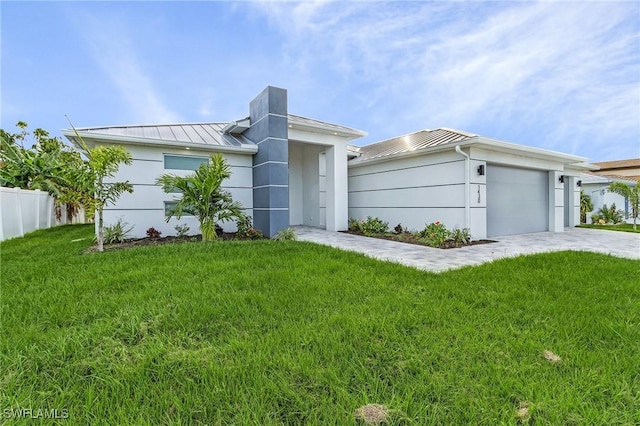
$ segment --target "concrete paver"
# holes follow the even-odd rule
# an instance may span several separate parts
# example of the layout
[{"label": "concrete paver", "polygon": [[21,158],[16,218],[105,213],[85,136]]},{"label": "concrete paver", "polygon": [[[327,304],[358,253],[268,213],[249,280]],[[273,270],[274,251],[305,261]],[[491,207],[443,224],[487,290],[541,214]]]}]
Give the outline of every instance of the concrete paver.
[{"label": "concrete paver", "polygon": [[446,250],[354,235],[340,232],[332,232],[321,229],[308,227],[295,227],[300,240],[312,242],[350,251],[358,252],[377,259],[386,260],[433,272],[439,272],[471,265],[477,265],[503,258],[536,253],[569,250],[578,250],[595,252],[633,259],[640,259],[640,234],[612,231],[578,228],[566,228],[564,232],[555,233],[547,232],[516,235],[493,238],[497,242]]}]

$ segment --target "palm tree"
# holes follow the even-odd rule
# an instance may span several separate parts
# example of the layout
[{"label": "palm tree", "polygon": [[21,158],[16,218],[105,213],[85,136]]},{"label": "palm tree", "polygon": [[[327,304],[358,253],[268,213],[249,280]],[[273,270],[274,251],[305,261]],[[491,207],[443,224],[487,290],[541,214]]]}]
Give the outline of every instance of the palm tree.
[{"label": "palm tree", "polygon": [[592,211],[594,207],[592,200],[590,196],[581,191],[580,198],[580,219],[581,223],[586,223],[586,214]]},{"label": "palm tree", "polygon": [[184,177],[167,174],[160,176],[156,181],[166,193],[180,191],[182,195],[167,217],[167,223],[173,215],[179,220],[185,213],[195,215],[199,220],[203,241],[213,241],[216,237],[215,224],[219,221],[224,221],[241,218],[243,216],[241,204],[233,201],[231,194],[221,188],[222,182],[231,176],[230,167],[220,154],[211,155],[210,162],[201,164],[194,174]]},{"label": "palm tree", "polygon": [[633,187],[627,184],[620,182],[615,182],[610,184],[609,191],[615,193],[624,197],[628,202],[631,209],[631,216],[633,219],[633,229],[636,230],[636,222],[639,214],[640,206],[640,183],[638,183]]}]

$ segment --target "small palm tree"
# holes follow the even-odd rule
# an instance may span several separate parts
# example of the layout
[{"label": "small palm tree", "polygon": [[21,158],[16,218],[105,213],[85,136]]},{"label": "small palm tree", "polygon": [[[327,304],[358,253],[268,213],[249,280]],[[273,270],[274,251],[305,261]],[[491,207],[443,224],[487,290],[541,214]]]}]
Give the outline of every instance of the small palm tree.
[{"label": "small palm tree", "polygon": [[620,182],[615,182],[609,185],[609,191],[615,193],[624,197],[628,202],[631,209],[631,216],[633,219],[633,229],[636,230],[636,222],[640,212],[640,183],[638,183],[633,187],[627,184]]},{"label": "small palm tree", "polygon": [[164,174],[155,181],[162,186],[165,192],[181,191],[182,196],[170,212],[167,221],[174,215],[179,220],[185,213],[195,215],[199,220],[203,241],[213,241],[216,237],[215,222],[237,219],[243,216],[241,204],[233,201],[231,194],[221,188],[222,182],[231,176],[230,167],[220,154],[211,155],[210,162],[201,164],[194,174],[184,177],[168,174]]},{"label": "small palm tree", "polygon": [[591,197],[581,190],[580,199],[580,219],[581,223],[586,223],[586,214],[594,209],[593,203]]}]

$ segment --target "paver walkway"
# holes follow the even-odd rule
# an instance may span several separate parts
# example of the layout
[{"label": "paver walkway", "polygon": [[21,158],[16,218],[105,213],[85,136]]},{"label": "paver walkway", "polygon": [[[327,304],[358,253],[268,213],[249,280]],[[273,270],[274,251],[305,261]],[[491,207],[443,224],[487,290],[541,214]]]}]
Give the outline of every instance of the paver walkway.
[{"label": "paver walkway", "polygon": [[634,259],[640,259],[640,234],[612,231],[577,228],[567,228],[564,232],[558,233],[544,232],[492,238],[498,242],[446,250],[354,235],[338,232],[332,232],[321,229],[308,227],[295,227],[300,240],[313,242],[345,250],[359,252],[376,259],[387,260],[428,271],[439,272],[471,265],[476,265],[502,258],[536,253],[567,250],[579,250],[596,252]]}]

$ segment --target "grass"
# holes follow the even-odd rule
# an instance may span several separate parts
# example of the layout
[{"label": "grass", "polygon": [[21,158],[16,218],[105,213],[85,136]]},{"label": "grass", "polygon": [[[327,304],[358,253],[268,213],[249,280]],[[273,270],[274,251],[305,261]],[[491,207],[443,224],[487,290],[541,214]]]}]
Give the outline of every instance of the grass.
[{"label": "grass", "polygon": [[[92,226],[67,226],[39,232],[0,244],[2,267],[0,374],[0,414],[6,424],[32,424],[30,418],[11,418],[6,411],[22,408],[68,410],[67,424],[166,424],[311,425],[356,424],[355,411],[366,404],[380,404],[389,409],[391,424],[630,424],[640,424],[640,262],[591,253],[564,252],[501,260],[491,264],[439,274],[432,274],[309,243],[261,241],[190,243],[79,255],[90,243]],[[547,349],[562,358],[555,363],[545,359]]]},{"label": "grass", "polygon": [[637,229],[633,230],[633,224],[628,224],[625,223],[621,224],[611,225],[589,224],[582,224],[577,227],[583,228],[600,229],[617,231],[637,233],[640,233],[640,225],[637,226]]}]

